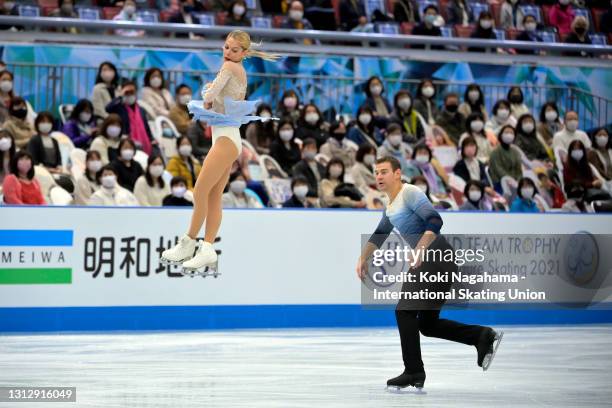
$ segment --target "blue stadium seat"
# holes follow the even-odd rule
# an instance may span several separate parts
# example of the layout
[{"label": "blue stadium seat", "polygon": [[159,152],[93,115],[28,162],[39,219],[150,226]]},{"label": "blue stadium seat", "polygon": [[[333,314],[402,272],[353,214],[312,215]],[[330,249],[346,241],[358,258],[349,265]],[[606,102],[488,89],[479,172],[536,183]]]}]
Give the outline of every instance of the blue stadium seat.
[{"label": "blue stadium seat", "polygon": [[383,13],[385,13],[385,7],[384,0],[365,0],[364,3],[364,7],[367,16],[369,20],[374,12],[374,11],[379,10]]},{"label": "blue stadium seat", "polygon": [[252,10],[256,9],[256,0],[245,0],[245,1],[247,8],[248,9]]},{"label": "blue stadium seat", "polygon": [[400,34],[399,27],[399,25],[395,23],[379,23],[375,24],[375,31],[382,34],[395,35],[396,35]]},{"label": "blue stadium seat", "polygon": [[590,34],[591,41],[593,45],[607,45],[607,43],[606,36],[603,34]]},{"label": "blue stadium seat", "polygon": [[487,3],[475,2],[470,2],[469,4],[471,8],[473,19],[476,21],[478,21],[481,12],[485,11],[489,12],[489,6]]},{"label": "blue stadium seat", "polygon": [[496,36],[497,40],[501,41],[505,41],[506,39],[506,34],[505,30],[499,29],[495,29],[493,30]]},{"label": "blue stadium seat", "polygon": [[442,33],[442,37],[452,38],[454,36],[452,27],[440,27],[441,33]]},{"label": "blue stadium seat", "polygon": [[272,18],[268,16],[257,16],[251,18],[251,26],[254,28],[265,28],[269,29],[272,28]]},{"label": "blue stadium seat", "polygon": [[200,25],[209,26],[215,26],[215,15],[211,13],[196,13],[192,14],[197,18],[198,22]]},{"label": "blue stadium seat", "polygon": [[141,10],[137,12],[137,16],[144,22],[151,23],[157,23],[159,20],[159,15],[157,11],[153,10]]},{"label": "blue stadium seat", "polygon": [[81,7],[77,9],[77,13],[79,18],[85,20],[99,20],[100,18],[100,13],[99,9],[95,8],[85,7]]},{"label": "blue stadium seat", "polygon": [[31,5],[21,5],[19,6],[18,7],[18,12],[19,16],[26,17],[40,17],[40,11],[39,7]]},{"label": "blue stadium seat", "polygon": [[548,31],[538,31],[537,34],[542,38],[543,42],[548,43],[556,43],[557,41],[556,35],[554,32]]},{"label": "blue stadium seat", "polygon": [[520,5],[519,7],[523,14],[524,15],[531,15],[535,17],[538,23],[542,24],[543,22],[542,17],[541,10],[538,6],[528,5]]}]

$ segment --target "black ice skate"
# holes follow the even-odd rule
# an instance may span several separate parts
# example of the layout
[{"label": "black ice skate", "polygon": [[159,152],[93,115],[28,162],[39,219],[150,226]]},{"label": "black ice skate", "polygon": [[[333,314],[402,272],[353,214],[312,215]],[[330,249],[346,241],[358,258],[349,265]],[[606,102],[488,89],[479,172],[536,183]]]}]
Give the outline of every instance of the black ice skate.
[{"label": "black ice skate", "polygon": [[490,366],[503,337],[503,331],[497,332],[490,328],[486,328],[481,335],[477,347],[478,356],[477,363],[485,372]]},{"label": "black ice skate", "polygon": [[400,375],[387,381],[387,390],[398,391],[404,388],[411,386],[416,388],[418,392],[422,392],[426,376],[425,372],[415,373],[409,373],[405,371]]}]

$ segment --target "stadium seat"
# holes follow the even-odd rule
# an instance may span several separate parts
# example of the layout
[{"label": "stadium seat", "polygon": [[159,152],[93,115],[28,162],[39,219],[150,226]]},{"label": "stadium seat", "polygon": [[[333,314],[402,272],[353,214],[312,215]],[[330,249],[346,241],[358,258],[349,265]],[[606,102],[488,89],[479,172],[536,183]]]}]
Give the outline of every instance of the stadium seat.
[{"label": "stadium seat", "polygon": [[57,0],[38,0],[38,5],[40,8],[49,7],[58,8],[59,6],[59,1]]},{"label": "stadium seat", "polygon": [[606,37],[605,34],[590,34],[590,37],[593,45],[607,45]]},{"label": "stadium seat", "polygon": [[448,20],[448,4],[450,0],[439,0],[439,12],[443,19],[446,21]]},{"label": "stadium seat", "polygon": [[456,32],[458,37],[463,38],[469,38],[473,32],[476,26],[472,25],[466,26],[460,25],[456,25],[454,26],[455,32]]},{"label": "stadium seat", "polygon": [[411,34],[413,29],[414,29],[415,24],[414,23],[404,22],[400,24],[400,30],[401,34],[407,35]]},{"label": "stadium seat", "polygon": [[550,26],[549,19],[550,11],[552,7],[553,6],[547,5],[542,5],[542,23],[547,26]]},{"label": "stadium seat", "polygon": [[399,25],[395,23],[378,23],[376,24],[375,25],[375,31],[378,33],[390,35],[398,35],[400,32]]},{"label": "stadium seat", "polygon": [[554,43],[558,42],[557,39],[557,35],[555,32],[549,31],[537,31],[538,35],[542,38],[543,42],[550,43]]},{"label": "stadium seat", "polygon": [[284,21],[285,17],[284,15],[274,15],[272,18],[272,24],[273,28],[280,28]]},{"label": "stadium seat", "polygon": [[269,29],[272,28],[272,18],[268,16],[256,16],[251,18],[251,26],[254,28],[265,28]]},{"label": "stadium seat", "polygon": [[506,30],[506,38],[509,40],[516,40],[518,36],[523,30],[518,29],[514,28],[509,28],[511,29]]},{"label": "stadium seat", "polygon": [[497,40],[501,41],[505,41],[506,39],[506,33],[504,30],[500,29],[495,29],[493,30],[496,36]]},{"label": "stadium seat", "polygon": [[364,2],[364,6],[366,14],[368,18],[368,20],[371,20],[372,14],[377,10],[381,11],[384,15],[385,11],[385,5],[384,0],[365,0]]},{"label": "stadium seat", "polygon": [[159,13],[155,10],[141,10],[137,12],[137,16],[144,22],[151,23],[155,23],[159,22]]},{"label": "stadium seat", "polygon": [[591,13],[593,21],[593,25],[595,29],[596,32],[601,32],[601,29],[600,24],[602,15],[606,12],[606,9],[592,8]]},{"label": "stadium seat", "polygon": [[501,3],[496,1],[490,3],[490,9],[495,21],[495,26],[498,27],[501,25],[501,21],[500,17],[501,13]]},{"label": "stadium seat", "polygon": [[77,13],[79,18],[85,20],[99,20],[100,18],[100,11],[98,8],[86,7],[79,7],[81,8],[77,8]]},{"label": "stadium seat", "polygon": [[212,13],[194,13],[194,16],[198,21],[200,25],[209,26],[215,26],[215,15]]},{"label": "stadium seat", "polygon": [[453,28],[449,26],[444,26],[446,27],[440,27],[441,33],[442,33],[442,37],[449,38],[455,37],[454,36]]},{"label": "stadium seat", "polygon": [[215,18],[216,25],[218,25],[222,26],[226,25],[226,21],[228,14],[227,12],[223,11],[216,13]]},{"label": "stadium seat", "polygon": [[172,17],[173,13],[167,10],[161,10],[160,13],[159,17],[161,22],[169,22],[170,18]]},{"label": "stadium seat", "polygon": [[481,13],[486,11],[488,12],[490,11],[489,6],[487,3],[477,2],[469,2],[472,12],[472,14],[474,21],[478,21],[479,17]]},{"label": "stadium seat", "polygon": [[542,11],[538,6],[534,5],[520,5],[519,7],[523,14],[524,15],[533,15],[536,19],[538,23],[545,23],[542,16]]},{"label": "stadium seat", "polygon": [[39,7],[34,5],[21,5],[19,6],[18,7],[18,12],[19,16],[24,17],[40,17],[41,11]]}]

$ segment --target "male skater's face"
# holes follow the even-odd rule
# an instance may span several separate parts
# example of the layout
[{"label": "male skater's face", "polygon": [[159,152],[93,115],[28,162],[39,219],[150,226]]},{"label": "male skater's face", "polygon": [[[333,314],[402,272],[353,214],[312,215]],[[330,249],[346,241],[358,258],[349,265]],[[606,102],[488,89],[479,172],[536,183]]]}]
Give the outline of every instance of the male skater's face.
[{"label": "male skater's face", "polygon": [[391,163],[386,162],[376,164],[375,170],[375,174],[377,186],[380,191],[387,193],[392,191],[396,187],[398,183],[401,183],[401,173],[400,169],[393,171]]}]

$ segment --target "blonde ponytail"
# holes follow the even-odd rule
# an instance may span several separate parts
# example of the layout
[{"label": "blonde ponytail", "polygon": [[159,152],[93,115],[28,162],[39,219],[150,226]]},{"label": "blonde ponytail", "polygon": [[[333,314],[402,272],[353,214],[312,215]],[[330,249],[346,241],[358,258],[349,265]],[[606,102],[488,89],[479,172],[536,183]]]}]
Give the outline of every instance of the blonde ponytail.
[{"label": "blonde ponytail", "polygon": [[234,30],[228,34],[228,38],[233,38],[240,44],[243,49],[247,50],[246,57],[256,57],[261,58],[265,60],[271,61],[275,61],[282,57],[280,54],[275,54],[257,50],[252,48],[261,46],[261,42],[259,43],[252,43],[249,35],[247,32],[240,30]]},{"label": "blonde ponytail", "polygon": [[268,61],[275,61],[282,57],[278,54],[269,53],[264,51],[262,51],[251,49],[247,50],[247,57],[256,57],[261,58]]}]

